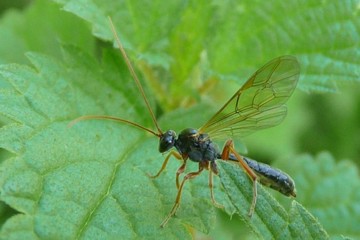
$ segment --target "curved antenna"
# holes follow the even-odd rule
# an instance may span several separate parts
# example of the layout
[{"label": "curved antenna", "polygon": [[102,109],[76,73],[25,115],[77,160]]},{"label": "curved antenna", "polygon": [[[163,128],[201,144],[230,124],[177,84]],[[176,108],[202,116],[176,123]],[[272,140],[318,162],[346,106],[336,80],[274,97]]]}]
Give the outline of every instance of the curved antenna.
[{"label": "curved antenna", "polygon": [[147,108],[158,131],[159,132],[156,132],[152,130],[134,122],[124,119],[112,116],[100,115],[92,115],[82,116],[75,119],[71,121],[68,125],[68,127],[71,127],[80,121],[87,120],[95,119],[106,120],[111,120],[124,123],[132,126],[146,131],[158,137],[162,137],[163,133],[158,124],[154,114],[147,99],[144,91],[137,76],[123,47],[117,34],[113,23],[110,17],[108,17],[112,31],[118,46],[122,55],[131,74],[144,100],[146,104]]},{"label": "curved antenna", "polygon": [[146,131],[156,136],[160,137],[162,133],[157,133],[150,129],[142,126],[136,123],[129,121],[125,119],[120,118],[111,116],[99,115],[89,115],[85,116],[82,116],[71,121],[68,125],[69,129],[71,127],[80,121],[86,120],[97,119],[114,120],[112,121],[122,122],[133,126]]},{"label": "curved antenna", "polygon": [[[122,45],[119,37],[117,34],[116,30],[112,21],[110,17],[108,17],[112,31],[120,51],[132,76],[144,100],[146,104],[147,108],[150,113],[152,119],[158,131],[158,134],[154,134],[158,136],[164,134],[158,125],[158,124],[154,114],[147,99],[144,91],[136,74],[124,49]],[[131,123],[129,122],[125,120],[121,122],[126,122]],[[138,124],[131,124],[135,126]],[[138,127],[140,126],[139,124]]]}]

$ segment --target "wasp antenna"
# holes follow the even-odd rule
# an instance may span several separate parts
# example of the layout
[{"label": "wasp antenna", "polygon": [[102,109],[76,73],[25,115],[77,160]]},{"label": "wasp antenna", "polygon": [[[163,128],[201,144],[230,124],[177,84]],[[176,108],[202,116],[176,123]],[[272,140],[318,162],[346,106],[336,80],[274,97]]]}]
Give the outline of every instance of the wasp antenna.
[{"label": "wasp antenna", "polygon": [[78,118],[75,119],[68,124],[69,129],[77,123],[84,120],[98,119],[107,120],[114,120],[112,121],[122,122],[133,126],[146,131],[158,137],[160,137],[161,133],[157,133],[150,129],[133,122],[129,121],[125,119],[120,118],[111,116],[99,115],[88,115],[86,116],[82,116]]},{"label": "wasp antenna", "polygon": [[151,108],[144,91],[136,74],[126,53],[121,42],[111,18],[112,17],[108,17],[110,23],[111,29],[115,38],[117,44],[123,57],[130,72],[142,96],[146,104],[148,111],[149,111],[153,121],[158,131],[158,134],[156,135],[162,135],[163,133],[158,124],[155,116]]}]

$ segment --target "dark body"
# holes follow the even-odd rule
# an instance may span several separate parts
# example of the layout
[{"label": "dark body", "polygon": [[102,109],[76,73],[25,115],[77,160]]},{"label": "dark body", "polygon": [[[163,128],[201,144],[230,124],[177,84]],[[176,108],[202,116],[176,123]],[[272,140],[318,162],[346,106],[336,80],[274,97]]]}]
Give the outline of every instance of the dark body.
[{"label": "dark body", "polygon": [[[261,184],[271,188],[278,191],[283,194],[287,196],[291,196],[296,197],[295,186],[294,182],[290,176],[282,171],[278,169],[272,167],[266,164],[258,162],[249,158],[243,157],[248,166],[254,171],[258,178]],[[235,156],[231,154],[229,159],[226,160],[234,161],[238,162]]]},{"label": "dark body", "polygon": [[[171,130],[167,131],[164,135],[164,139],[168,141],[160,141],[160,151],[163,152],[169,149],[170,146],[174,146],[184,160],[189,159],[192,161],[197,162],[206,168],[210,168],[211,171],[218,175],[218,171],[215,160],[227,160],[235,162],[240,161],[232,154],[229,155],[228,159],[223,159],[218,147],[210,138],[207,134],[200,133],[195,129],[188,128],[182,131],[177,138],[175,132]],[[254,172],[257,176],[260,183],[266,186],[274,189],[287,196],[296,196],[294,181],[285,173],[280,170],[263,163],[261,163],[251,159],[243,157],[243,159],[246,163]]]}]

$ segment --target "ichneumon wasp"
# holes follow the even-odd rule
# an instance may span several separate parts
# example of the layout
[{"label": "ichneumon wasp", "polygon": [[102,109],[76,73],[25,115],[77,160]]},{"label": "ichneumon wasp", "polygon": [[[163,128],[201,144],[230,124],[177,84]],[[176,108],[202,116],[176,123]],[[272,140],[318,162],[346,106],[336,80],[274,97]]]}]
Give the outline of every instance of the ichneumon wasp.
[{"label": "ichneumon wasp", "polygon": [[[159,138],[159,152],[164,153],[169,151],[159,171],[154,175],[149,177],[155,178],[159,176],[165,168],[171,156],[183,161],[176,173],[176,185],[178,190],[175,202],[170,212],[161,224],[163,228],[177,210],[179,206],[184,185],[187,181],[196,177],[205,169],[209,171],[209,185],[211,199],[215,206],[223,207],[215,201],[213,190],[213,174],[218,174],[216,160],[221,160],[237,162],[253,181],[253,194],[252,203],[248,213],[251,217],[256,206],[257,192],[257,181],[264,185],[272,188],[287,196],[296,196],[294,181],[285,173],[270,166],[242,156],[235,150],[233,142],[230,137],[244,136],[254,131],[274,126],[280,123],[284,118],[287,111],[285,103],[291,95],[297,84],[300,72],[298,61],[292,56],[282,56],[272,60],[255,72],[210,120],[199,129],[187,128],[178,135],[172,130],[164,132],[159,127],[155,116],[146,97],[142,87],[121,43],[112,22],[109,17],[111,28],[120,51],[135,82],[143,98],[157,131],[151,129],[131,121],[113,116],[101,116],[92,115],[79,117],[68,124],[71,126],[80,121],[92,119],[102,119],[118,121],[146,131]],[[199,164],[198,171],[187,173],[180,182],[180,176],[185,170],[188,159]],[[228,137],[228,139],[221,153],[212,139]]]}]

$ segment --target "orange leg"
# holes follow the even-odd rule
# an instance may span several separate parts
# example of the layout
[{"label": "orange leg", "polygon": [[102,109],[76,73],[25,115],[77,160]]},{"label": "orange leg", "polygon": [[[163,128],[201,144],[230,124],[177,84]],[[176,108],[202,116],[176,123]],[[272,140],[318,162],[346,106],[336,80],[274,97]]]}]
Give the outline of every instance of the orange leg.
[{"label": "orange leg", "polygon": [[238,161],[241,166],[252,180],[253,182],[253,196],[252,203],[250,207],[248,215],[251,217],[252,216],[255,209],[256,202],[257,198],[257,177],[255,173],[253,171],[246,163],[243,159],[241,155],[237,153],[234,147],[233,141],[231,139],[226,142],[226,143],[223,149],[222,155],[222,159],[224,160],[228,160],[229,159],[229,155],[230,153],[234,154]]},{"label": "orange leg", "polygon": [[179,160],[183,160],[182,159],[181,155],[177,152],[175,151],[171,151],[166,157],[163,163],[161,168],[156,175],[152,175],[148,174],[150,178],[155,178],[159,176],[166,167],[169,159],[170,159],[171,156],[173,156]]},{"label": "orange leg", "polygon": [[186,165],[186,158],[183,163],[178,169],[176,173],[176,186],[178,190],[180,185],[179,182],[179,176],[185,171]]},{"label": "orange leg", "polygon": [[161,225],[159,226],[164,227],[170,219],[176,212],[180,204],[181,197],[184,184],[187,180],[192,179],[199,175],[203,170],[204,168],[199,163],[199,170],[195,172],[188,173],[183,179],[178,190],[178,191],[175,202],[169,214],[168,215],[161,224]]},{"label": "orange leg", "polygon": [[209,184],[211,199],[215,207],[219,208],[223,208],[225,207],[220,204],[218,203],[217,202],[214,197],[213,186],[213,173],[211,169],[209,171]]}]

